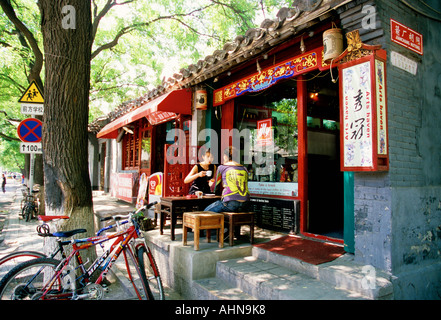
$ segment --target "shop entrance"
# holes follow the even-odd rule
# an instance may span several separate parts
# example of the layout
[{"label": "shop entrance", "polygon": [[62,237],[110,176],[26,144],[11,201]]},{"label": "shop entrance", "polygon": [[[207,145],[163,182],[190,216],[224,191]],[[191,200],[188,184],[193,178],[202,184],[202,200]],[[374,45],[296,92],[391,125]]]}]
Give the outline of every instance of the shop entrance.
[{"label": "shop entrance", "polygon": [[329,73],[317,73],[304,76],[307,81],[307,151],[307,180],[306,185],[308,198],[306,212],[306,232],[328,238],[343,239],[344,211],[344,191],[343,174],[340,170],[340,139],[338,83],[332,83]]}]

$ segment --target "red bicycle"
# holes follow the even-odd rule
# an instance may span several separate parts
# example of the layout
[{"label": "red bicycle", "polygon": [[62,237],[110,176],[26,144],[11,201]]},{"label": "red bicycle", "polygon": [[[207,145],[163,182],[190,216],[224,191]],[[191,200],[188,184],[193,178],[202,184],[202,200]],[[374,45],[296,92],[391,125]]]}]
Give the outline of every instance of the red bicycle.
[{"label": "red bicycle", "polygon": [[[111,268],[119,263],[124,264],[124,274],[126,299],[164,299],[164,293],[160,274],[151,251],[140,236],[139,225],[140,212],[147,208],[144,207],[126,216],[115,216],[110,218],[115,220],[116,224],[101,229],[96,237],[68,240],[62,239],[87,231],[83,229],[78,229],[62,232],[50,233],[48,229],[41,229],[40,232],[45,236],[56,237],[59,249],[64,257],[61,261],[51,258],[38,258],[21,263],[10,271],[0,282],[0,298],[20,300],[29,299],[55,300],[102,299],[106,291],[102,285],[105,278]],[[102,246],[103,252],[87,269],[81,255],[81,251],[98,245]],[[98,234],[115,227],[117,231],[113,234],[102,236]],[[72,250],[70,254],[65,257],[64,248],[67,244]],[[104,244],[114,239],[113,243],[106,249]],[[95,281],[90,280],[99,271]],[[75,259],[78,266],[72,265]],[[156,204],[151,202],[148,207]]]}]

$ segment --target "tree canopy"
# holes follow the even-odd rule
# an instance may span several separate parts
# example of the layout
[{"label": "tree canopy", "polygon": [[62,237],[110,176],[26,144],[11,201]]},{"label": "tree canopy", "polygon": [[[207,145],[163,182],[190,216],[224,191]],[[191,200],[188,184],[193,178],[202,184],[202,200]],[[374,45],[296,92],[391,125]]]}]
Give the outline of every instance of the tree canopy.
[{"label": "tree canopy", "polygon": [[[164,77],[168,76],[208,55],[236,36],[257,25],[265,18],[273,18],[279,8],[290,5],[290,1],[278,0],[154,0],[147,1],[135,0],[91,0],[93,29],[93,38],[91,62],[89,121],[109,112],[121,103],[139,97],[150,89],[159,85]],[[16,132],[18,121],[27,117],[20,113],[19,99],[31,81],[37,79],[44,92],[44,60],[51,53],[44,52],[41,25],[42,18],[36,0],[0,0],[0,81],[0,166],[12,170],[23,168],[24,156],[18,152],[19,141]]]}]

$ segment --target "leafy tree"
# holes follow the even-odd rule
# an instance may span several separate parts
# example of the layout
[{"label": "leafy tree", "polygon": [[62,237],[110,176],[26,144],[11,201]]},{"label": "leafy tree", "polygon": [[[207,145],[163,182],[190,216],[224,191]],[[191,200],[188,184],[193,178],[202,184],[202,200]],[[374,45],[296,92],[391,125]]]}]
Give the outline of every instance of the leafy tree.
[{"label": "leafy tree", "polygon": [[[0,0],[3,12],[0,16],[1,33],[0,42],[1,54],[9,57],[1,62],[6,68],[1,71],[0,102],[7,107],[6,114],[10,113],[17,98],[31,80],[35,80],[44,91],[45,103],[43,135],[45,192],[46,208],[50,214],[68,214],[71,218],[61,229],[81,227],[93,232],[92,195],[88,172],[87,143],[87,127],[90,109],[96,114],[101,113],[96,106],[108,103],[113,108],[122,101],[137,97],[150,87],[158,85],[162,80],[164,69],[170,65],[181,67],[193,63],[200,57],[207,55],[231,38],[253,26],[257,11],[267,14],[277,4],[285,4],[285,1],[263,0],[164,0],[138,1],[134,0],[70,0],[68,4],[60,1],[39,0],[37,6],[33,0]],[[174,65],[170,57],[177,58]]]}]

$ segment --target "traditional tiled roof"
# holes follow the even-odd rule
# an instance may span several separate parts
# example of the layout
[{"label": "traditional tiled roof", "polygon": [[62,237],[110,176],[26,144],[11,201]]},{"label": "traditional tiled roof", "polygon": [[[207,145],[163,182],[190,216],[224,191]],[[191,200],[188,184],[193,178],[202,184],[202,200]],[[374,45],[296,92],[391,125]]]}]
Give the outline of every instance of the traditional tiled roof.
[{"label": "traditional tiled roof", "polygon": [[[189,87],[199,84],[232,68],[253,57],[259,56],[269,49],[292,37],[301,33],[330,15],[331,11],[353,0],[298,0],[293,2],[293,6],[289,8],[283,8],[278,11],[275,19],[265,19],[258,28],[251,28],[243,35],[239,35],[232,41],[225,44],[222,49],[216,50],[210,55],[187,67],[182,69],[167,79],[164,79],[162,84],[138,98],[130,101],[124,102],[107,115],[107,122],[112,121],[171,90]],[[104,124],[102,117],[89,125],[89,131],[97,133]]]}]

